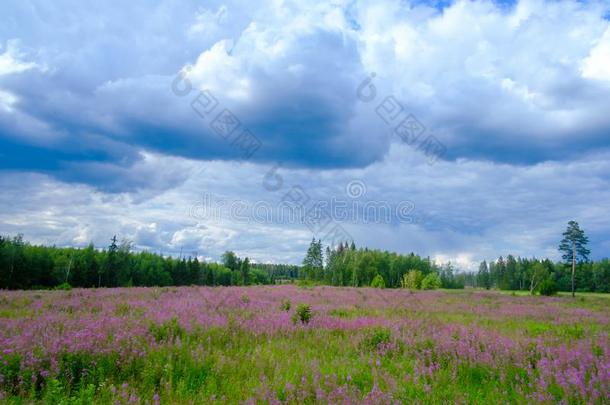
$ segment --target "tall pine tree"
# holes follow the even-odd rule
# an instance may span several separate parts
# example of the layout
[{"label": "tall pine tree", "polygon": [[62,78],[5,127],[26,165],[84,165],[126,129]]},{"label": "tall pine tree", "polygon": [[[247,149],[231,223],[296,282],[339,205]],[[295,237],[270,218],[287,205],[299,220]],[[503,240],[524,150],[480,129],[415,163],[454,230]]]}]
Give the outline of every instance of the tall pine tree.
[{"label": "tall pine tree", "polygon": [[577,262],[586,262],[591,251],[586,247],[589,241],[584,232],[576,221],[569,221],[567,229],[563,234],[563,238],[560,243],[559,249],[562,253],[562,257],[566,262],[571,263],[572,267],[571,280],[571,287],[572,297],[575,297],[575,275]]}]

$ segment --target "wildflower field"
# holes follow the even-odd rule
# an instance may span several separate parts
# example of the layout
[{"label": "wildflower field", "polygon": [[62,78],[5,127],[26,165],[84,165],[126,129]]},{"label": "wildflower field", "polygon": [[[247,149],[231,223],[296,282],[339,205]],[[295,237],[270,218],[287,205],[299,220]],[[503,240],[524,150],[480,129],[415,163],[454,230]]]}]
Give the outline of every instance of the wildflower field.
[{"label": "wildflower field", "polygon": [[610,403],[610,298],[602,295],[544,297],[518,296],[491,291],[417,291],[386,289],[321,287],[302,288],[293,285],[248,287],[193,287],[85,289],[66,291],[0,291],[0,403],[81,403],[144,404],[177,403],[447,403]]}]

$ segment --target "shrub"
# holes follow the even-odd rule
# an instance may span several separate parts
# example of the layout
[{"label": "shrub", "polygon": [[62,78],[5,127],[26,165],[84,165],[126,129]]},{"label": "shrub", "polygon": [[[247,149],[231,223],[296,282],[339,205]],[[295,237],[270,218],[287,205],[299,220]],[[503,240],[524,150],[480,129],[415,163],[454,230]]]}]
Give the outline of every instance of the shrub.
[{"label": "shrub", "polygon": [[291,301],[288,299],[287,299],[283,301],[281,305],[281,310],[288,312],[291,308]]},{"label": "shrub", "polygon": [[548,278],[543,281],[542,281],[538,287],[538,291],[541,295],[550,296],[554,295],[559,291],[555,282],[552,278]]},{"label": "shrub", "polygon": [[376,288],[385,288],[385,283],[383,278],[381,275],[377,274],[373,279],[371,283],[371,287]]},{"label": "shrub", "polygon": [[55,287],[56,290],[63,290],[68,291],[72,289],[71,285],[69,283],[65,282]]},{"label": "shrub", "polygon": [[426,278],[425,276],[421,282],[421,288],[425,290],[431,290],[441,288],[442,284],[441,280],[437,273],[431,273],[426,276]]},{"label": "shrub", "polygon": [[307,324],[310,320],[312,315],[310,306],[306,304],[298,304],[296,309],[292,316],[292,320],[295,324],[299,322],[299,321],[303,324]]},{"label": "shrub", "polygon": [[264,271],[260,269],[251,269],[250,271],[250,275],[254,284],[270,284],[271,280],[268,274]]},{"label": "shrub", "polygon": [[401,283],[403,288],[414,289],[421,289],[421,282],[423,277],[422,273],[418,270],[410,270],[408,273],[404,274]]}]

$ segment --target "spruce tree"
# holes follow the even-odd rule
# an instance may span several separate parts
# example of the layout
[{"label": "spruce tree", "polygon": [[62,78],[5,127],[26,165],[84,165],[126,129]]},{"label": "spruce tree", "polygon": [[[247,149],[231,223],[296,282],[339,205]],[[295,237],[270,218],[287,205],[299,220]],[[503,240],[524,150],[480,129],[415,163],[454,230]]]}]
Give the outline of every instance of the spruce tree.
[{"label": "spruce tree", "polygon": [[491,285],[491,283],[489,271],[488,266],[486,261],[482,261],[479,267],[478,277],[478,280],[479,286],[483,287],[487,289],[490,289]]},{"label": "spruce tree", "polygon": [[103,272],[107,280],[112,280],[114,276],[116,271],[117,261],[117,254],[118,250],[117,239],[116,235],[114,235],[109,246],[106,256],[106,259],[103,268],[102,267],[98,273],[98,287],[101,287],[102,277]]},{"label": "spruce tree", "polygon": [[311,279],[321,279],[323,272],[323,259],[321,239],[317,241],[313,238],[308,249],[305,257],[303,260],[303,265],[306,277],[306,278]]}]

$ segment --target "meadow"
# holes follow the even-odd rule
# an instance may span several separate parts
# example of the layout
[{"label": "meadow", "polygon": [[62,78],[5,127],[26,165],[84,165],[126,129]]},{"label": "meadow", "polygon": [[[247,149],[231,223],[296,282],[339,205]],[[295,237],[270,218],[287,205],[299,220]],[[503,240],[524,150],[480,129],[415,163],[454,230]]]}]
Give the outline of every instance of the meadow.
[{"label": "meadow", "polygon": [[610,297],[600,294],[549,297],[516,295],[483,290],[431,291],[284,285],[280,286],[77,289],[66,291],[0,291],[0,403],[88,404],[233,403],[359,403],[378,404],[401,403],[525,403],[610,404]]}]

